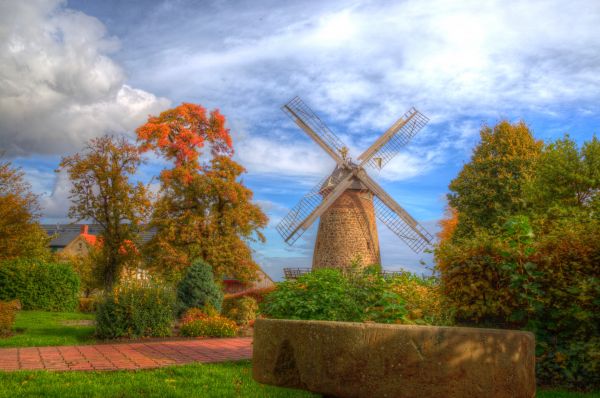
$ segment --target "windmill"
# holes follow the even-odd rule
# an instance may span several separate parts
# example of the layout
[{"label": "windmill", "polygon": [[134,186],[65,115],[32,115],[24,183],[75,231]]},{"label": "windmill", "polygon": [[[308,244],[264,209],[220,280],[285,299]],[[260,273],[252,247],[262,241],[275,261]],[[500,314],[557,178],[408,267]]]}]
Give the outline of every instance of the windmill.
[{"label": "windmill", "polygon": [[291,245],[320,217],[313,258],[312,268],[345,268],[355,259],[360,258],[364,264],[380,264],[379,245],[376,226],[376,218],[390,229],[414,251],[419,253],[432,242],[432,236],[366,173],[365,166],[381,170],[416,133],[426,125],[429,119],[414,108],[410,109],[353,162],[348,156],[348,149],[340,140],[299,97],[295,97],[281,109],[336,162],[334,171],[322,180],[302,198],[298,204],[280,221],[276,228],[285,241]]}]

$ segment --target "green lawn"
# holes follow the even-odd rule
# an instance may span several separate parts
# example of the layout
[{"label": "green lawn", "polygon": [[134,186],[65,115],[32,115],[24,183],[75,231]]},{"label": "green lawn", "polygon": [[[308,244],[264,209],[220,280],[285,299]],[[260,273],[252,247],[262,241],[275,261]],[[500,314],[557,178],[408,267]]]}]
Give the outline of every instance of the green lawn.
[{"label": "green lawn", "polygon": [[295,398],[317,396],[305,392],[260,385],[252,380],[250,361],[218,364],[197,364],[141,371],[89,372],[62,372],[24,371],[9,373],[0,373],[0,397],[38,396],[49,397],[162,397],[268,397]]},{"label": "green lawn", "polygon": [[[0,398],[5,397],[39,396],[50,397],[146,397],[265,397],[284,398],[319,397],[317,395],[295,390],[264,386],[253,381],[251,375],[251,364],[248,360],[242,362],[215,364],[197,364],[142,371],[86,372],[64,372],[24,371],[8,373],[0,373]],[[555,392],[544,391],[537,394],[538,398],[599,398],[600,394],[596,393],[585,394],[581,393]]]},{"label": "green lawn", "polygon": [[64,313],[37,311],[19,311],[16,316],[15,327],[16,332],[12,337],[0,339],[0,347],[54,346],[59,345],[71,345],[91,343],[94,342],[93,334],[94,330],[94,326],[84,326],[72,324],[68,325],[63,322],[73,322],[94,319],[94,314],[70,313]]},{"label": "green lawn", "polygon": [[543,391],[538,391],[537,396],[539,398],[600,398],[600,392],[583,393],[577,392],[555,391],[547,391],[541,390]]}]

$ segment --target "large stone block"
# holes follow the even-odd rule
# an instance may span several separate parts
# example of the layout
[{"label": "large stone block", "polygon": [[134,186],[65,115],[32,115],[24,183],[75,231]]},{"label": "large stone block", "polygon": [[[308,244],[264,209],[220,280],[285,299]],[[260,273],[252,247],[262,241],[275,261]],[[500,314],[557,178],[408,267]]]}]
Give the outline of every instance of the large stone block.
[{"label": "large stone block", "polygon": [[335,397],[371,397],[410,398],[442,397],[531,398],[535,396],[535,344],[533,334],[519,331],[470,328],[371,324],[338,322],[258,319],[254,325],[253,378],[260,383],[303,389]]}]

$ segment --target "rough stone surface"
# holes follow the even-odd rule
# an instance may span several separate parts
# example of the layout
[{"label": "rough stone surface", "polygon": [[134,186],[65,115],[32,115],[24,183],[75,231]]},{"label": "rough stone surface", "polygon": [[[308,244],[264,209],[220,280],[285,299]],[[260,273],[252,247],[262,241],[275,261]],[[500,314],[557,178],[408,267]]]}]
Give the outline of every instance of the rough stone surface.
[{"label": "rough stone surface", "polygon": [[535,396],[535,372],[534,337],[532,333],[508,330],[421,326],[366,324],[357,323],[258,319],[255,324],[253,351],[253,378],[260,383],[303,389],[333,397],[378,397],[409,398],[442,397],[531,398]]},{"label": "rough stone surface", "polygon": [[359,257],[364,265],[380,264],[380,254],[373,202],[373,194],[365,190],[347,189],[320,218],[313,258],[312,268],[344,268],[349,266],[353,260]]}]

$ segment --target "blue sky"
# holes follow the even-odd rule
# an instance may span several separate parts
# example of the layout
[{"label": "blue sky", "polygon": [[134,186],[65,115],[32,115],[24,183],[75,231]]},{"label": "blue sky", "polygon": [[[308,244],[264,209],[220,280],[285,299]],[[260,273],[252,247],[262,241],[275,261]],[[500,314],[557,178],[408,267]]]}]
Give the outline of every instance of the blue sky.
[{"label": "blue sky", "polygon": [[[141,1],[9,1],[0,2],[0,148],[23,169],[42,202],[45,222],[65,222],[68,203],[68,179],[54,171],[62,155],[77,152],[88,139],[105,134],[122,134],[132,137],[132,132],[146,117],[185,101],[220,109],[227,116],[234,140],[236,159],[249,170],[243,179],[270,218],[266,244],[255,246],[257,260],[269,274],[278,279],[284,266],[309,266],[316,225],[293,247],[286,246],[273,227],[302,196],[333,167],[333,162],[282,113],[279,107],[296,95],[300,95],[348,146],[355,157],[413,104],[432,121],[381,173],[370,173],[403,206],[432,232],[443,213],[448,183],[468,160],[482,124],[493,124],[503,118],[527,121],[537,138],[552,140],[568,133],[581,143],[600,130],[600,3],[596,1],[385,1]],[[427,272],[420,259],[431,265],[431,257],[414,255],[403,243],[382,226],[380,233],[383,268]],[[137,178],[147,182],[165,166],[150,157]]]}]

